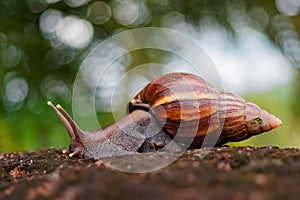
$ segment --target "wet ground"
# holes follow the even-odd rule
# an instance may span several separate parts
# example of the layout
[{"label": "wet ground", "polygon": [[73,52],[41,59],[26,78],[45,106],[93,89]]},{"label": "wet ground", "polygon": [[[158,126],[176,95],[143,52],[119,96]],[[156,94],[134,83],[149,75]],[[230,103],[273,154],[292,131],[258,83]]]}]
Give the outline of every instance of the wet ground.
[{"label": "wet ground", "polygon": [[[281,199],[300,199],[300,149],[282,149],[275,147],[254,148],[250,147],[221,147],[212,149],[204,158],[205,151],[195,150],[188,151],[177,160],[168,166],[157,171],[146,173],[132,173],[122,172],[108,167],[104,164],[107,160],[97,161],[89,159],[70,158],[62,154],[60,150],[52,149],[40,151],[15,153],[0,153],[0,199],[108,199],[181,199],[233,199],[237,200],[250,199],[256,200]],[[151,165],[160,163],[155,163],[156,158],[162,158],[172,160],[173,155],[165,153],[152,153],[145,156],[124,156],[120,159],[128,162],[123,167],[130,172],[133,163],[144,168]],[[109,160],[111,166],[122,162],[118,160]]]}]

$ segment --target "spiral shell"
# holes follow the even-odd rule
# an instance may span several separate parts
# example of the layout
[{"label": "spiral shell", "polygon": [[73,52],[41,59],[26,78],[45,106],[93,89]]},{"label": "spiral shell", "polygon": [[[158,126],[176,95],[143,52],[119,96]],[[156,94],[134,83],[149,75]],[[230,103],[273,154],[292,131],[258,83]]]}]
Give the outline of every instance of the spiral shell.
[{"label": "spiral shell", "polygon": [[281,121],[278,118],[262,109],[258,106],[250,102],[246,101],[238,95],[225,91],[220,91],[208,83],[203,79],[194,75],[186,73],[172,73],[161,76],[150,83],[131,100],[128,107],[130,112],[137,109],[149,110],[162,125],[165,131],[172,136],[175,136],[179,131],[183,133],[185,137],[195,137],[194,141],[192,145],[196,145],[201,144],[204,138],[208,134],[217,134],[222,132],[216,144],[223,144],[230,141],[238,141],[243,140],[257,134],[268,131],[281,125]]}]

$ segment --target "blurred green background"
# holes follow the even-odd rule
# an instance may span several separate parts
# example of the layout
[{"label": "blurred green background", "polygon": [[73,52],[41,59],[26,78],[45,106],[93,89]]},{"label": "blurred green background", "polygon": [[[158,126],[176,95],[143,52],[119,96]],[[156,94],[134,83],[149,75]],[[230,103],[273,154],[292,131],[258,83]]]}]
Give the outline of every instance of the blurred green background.
[{"label": "blurred green background", "polygon": [[[184,33],[198,42],[213,61],[219,72],[226,90],[232,91],[255,103],[281,118],[284,123],[280,128],[233,145],[251,145],[258,146],[273,145],[283,147],[300,147],[300,116],[299,93],[300,43],[299,39],[300,23],[300,0],[223,0],[123,0],[101,1],[78,0],[0,0],[0,151],[16,151],[53,147],[62,148],[68,145],[69,139],[64,127],[46,103],[49,100],[62,105],[71,113],[72,87],[79,67],[86,56],[97,44],[115,34],[132,28],[152,26],[170,28]],[[104,125],[113,122],[111,111],[109,104],[114,83],[128,70],[138,65],[155,61],[163,63],[183,71],[185,65],[170,53],[164,53],[153,51],[139,51],[125,55],[119,63],[122,67],[115,70],[109,78],[109,84],[101,88],[96,100],[96,107],[100,124]]]}]

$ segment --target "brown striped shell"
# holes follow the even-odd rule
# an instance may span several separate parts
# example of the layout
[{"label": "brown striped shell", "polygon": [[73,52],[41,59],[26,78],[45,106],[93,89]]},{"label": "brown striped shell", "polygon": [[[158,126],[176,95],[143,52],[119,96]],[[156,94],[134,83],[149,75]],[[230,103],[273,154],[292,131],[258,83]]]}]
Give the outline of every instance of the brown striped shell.
[{"label": "brown striped shell", "polygon": [[230,141],[239,141],[260,133],[268,131],[281,125],[281,121],[276,117],[250,102],[246,101],[238,95],[225,91],[220,91],[198,76],[186,73],[172,73],[161,76],[150,83],[141,91],[137,94],[129,104],[129,112],[138,109],[150,110],[160,122],[165,130],[172,136],[175,136],[179,131],[187,137],[195,137],[193,145],[201,144],[204,138],[208,134],[217,134],[222,132],[216,144],[223,144]]}]

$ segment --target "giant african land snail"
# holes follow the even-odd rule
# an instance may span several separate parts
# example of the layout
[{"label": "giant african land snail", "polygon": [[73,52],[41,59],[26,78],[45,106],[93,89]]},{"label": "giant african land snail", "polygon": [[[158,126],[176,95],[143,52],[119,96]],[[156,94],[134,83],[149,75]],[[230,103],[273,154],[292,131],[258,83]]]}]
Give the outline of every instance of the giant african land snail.
[{"label": "giant african land snail", "polygon": [[268,131],[281,125],[281,120],[252,103],[246,101],[237,95],[226,91],[220,91],[209,84],[201,78],[191,74],[183,73],[173,73],[161,76],[150,83],[140,92],[131,101],[128,105],[128,115],[119,121],[96,131],[82,131],[63,108],[59,104],[55,107],[50,101],[48,103],[56,113],[63,123],[71,138],[71,142],[68,151],[70,156],[76,155],[98,159],[111,156],[141,152],[145,152],[157,150],[170,143],[180,129],[180,138],[184,137],[191,138],[190,148],[199,148],[203,143],[205,136],[217,134],[217,140],[215,140],[214,145],[220,145],[230,142],[243,140],[260,133]]}]

